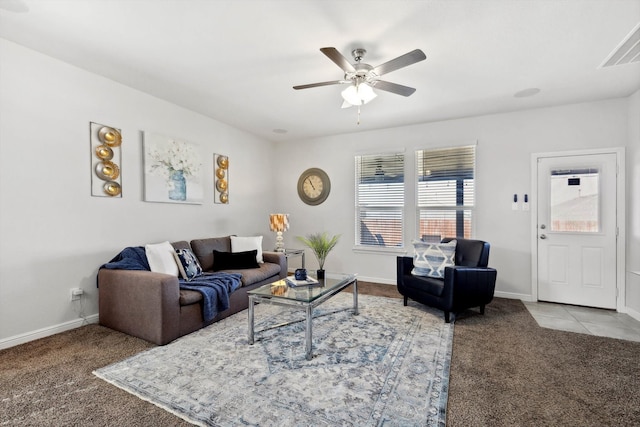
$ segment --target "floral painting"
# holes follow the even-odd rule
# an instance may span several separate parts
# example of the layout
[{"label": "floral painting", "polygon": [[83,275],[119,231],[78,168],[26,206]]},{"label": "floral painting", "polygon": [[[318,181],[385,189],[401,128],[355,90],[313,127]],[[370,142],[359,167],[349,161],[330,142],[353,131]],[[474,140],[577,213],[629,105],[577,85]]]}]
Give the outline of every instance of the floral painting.
[{"label": "floral painting", "polygon": [[202,156],[198,145],[182,140],[152,133],[144,132],[144,189],[145,201],[154,202],[181,203],[201,204],[203,200],[203,179]]}]

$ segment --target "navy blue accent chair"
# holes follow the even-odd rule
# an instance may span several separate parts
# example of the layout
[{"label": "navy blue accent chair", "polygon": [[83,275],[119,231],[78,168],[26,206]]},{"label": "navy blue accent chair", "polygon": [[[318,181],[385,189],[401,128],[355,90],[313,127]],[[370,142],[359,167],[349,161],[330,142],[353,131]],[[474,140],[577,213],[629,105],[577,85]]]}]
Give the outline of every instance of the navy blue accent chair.
[{"label": "navy blue accent chair", "polygon": [[[405,307],[409,298],[421,303],[444,311],[444,318],[446,323],[450,323],[450,313],[460,312],[473,307],[479,307],[480,313],[484,314],[485,306],[491,302],[494,294],[497,271],[488,267],[490,244],[481,240],[457,239],[455,258],[455,266],[445,268],[444,278],[435,278],[412,275],[413,263],[413,257],[403,256],[397,257],[397,288],[404,298]],[[441,241],[446,242],[454,239],[446,238]]]}]

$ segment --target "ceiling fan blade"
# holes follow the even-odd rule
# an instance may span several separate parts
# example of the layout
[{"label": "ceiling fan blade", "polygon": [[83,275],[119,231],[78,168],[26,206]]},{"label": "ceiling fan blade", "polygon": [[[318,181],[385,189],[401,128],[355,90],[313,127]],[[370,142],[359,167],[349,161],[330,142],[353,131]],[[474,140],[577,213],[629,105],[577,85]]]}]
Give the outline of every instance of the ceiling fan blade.
[{"label": "ceiling fan blade", "polygon": [[310,88],[323,86],[339,84],[352,83],[349,81],[342,80],[338,80],[336,81],[331,81],[321,82],[309,84],[293,86],[293,89],[297,90]]},{"label": "ceiling fan blade", "polygon": [[319,50],[324,54],[336,64],[345,72],[350,72],[354,73],[356,71],[352,64],[338,51],[332,47],[326,47]]},{"label": "ceiling fan blade", "polygon": [[379,76],[413,64],[421,61],[426,59],[426,55],[419,49],[416,49],[378,66],[372,69],[372,71]]},{"label": "ceiling fan blade", "polygon": [[378,80],[371,84],[374,88],[400,95],[407,97],[413,94],[417,90],[414,88],[405,86],[385,81]]}]

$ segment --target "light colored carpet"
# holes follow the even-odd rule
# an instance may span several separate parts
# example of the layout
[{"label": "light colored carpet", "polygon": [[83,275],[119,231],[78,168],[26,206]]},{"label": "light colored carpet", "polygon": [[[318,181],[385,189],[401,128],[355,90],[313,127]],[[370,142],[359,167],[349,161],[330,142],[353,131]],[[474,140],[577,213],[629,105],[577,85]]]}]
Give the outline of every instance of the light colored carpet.
[{"label": "light colored carpet", "polygon": [[[242,312],[180,339],[166,346],[153,348],[123,361],[95,371],[95,375],[141,398],[149,401],[195,424],[223,426],[244,425],[277,426],[311,425],[318,426],[408,426],[445,425],[445,419],[453,326],[442,321],[440,312],[416,303],[404,308],[401,300],[360,295],[360,315],[355,317],[350,309],[313,319],[314,358],[307,362],[304,353],[304,322],[259,332],[254,346],[247,345],[247,313]],[[262,303],[256,307],[257,330],[273,324],[303,318],[303,312]],[[351,306],[353,296],[343,292],[316,309],[317,314]]]}]

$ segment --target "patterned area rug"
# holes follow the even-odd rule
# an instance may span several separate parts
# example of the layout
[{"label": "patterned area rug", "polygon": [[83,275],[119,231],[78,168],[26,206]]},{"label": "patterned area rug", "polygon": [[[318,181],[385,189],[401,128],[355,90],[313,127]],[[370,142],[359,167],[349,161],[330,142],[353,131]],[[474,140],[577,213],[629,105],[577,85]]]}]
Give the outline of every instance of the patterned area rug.
[{"label": "patterned area rug", "polygon": [[404,308],[402,300],[364,295],[359,296],[360,315],[353,315],[352,310],[334,311],[352,306],[352,294],[340,293],[313,311],[313,360],[305,360],[305,325],[303,321],[283,327],[268,329],[272,325],[304,318],[303,311],[265,304],[255,306],[256,330],[267,329],[257,333],[255,345],[247,345],[247,312],[241,312],[165,346],[153,348],[123,361],[95,371],[95,375],[194,424],[218,426],[252,425],[267,426],[445,426],[445,421],[453,325],[444,323],[442,313],[416,303]]}]

